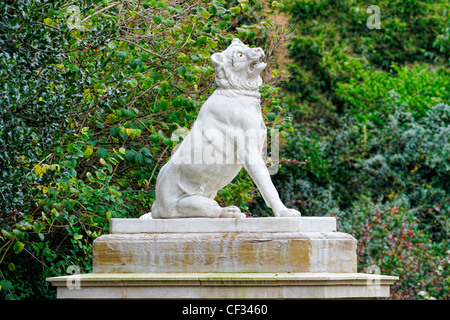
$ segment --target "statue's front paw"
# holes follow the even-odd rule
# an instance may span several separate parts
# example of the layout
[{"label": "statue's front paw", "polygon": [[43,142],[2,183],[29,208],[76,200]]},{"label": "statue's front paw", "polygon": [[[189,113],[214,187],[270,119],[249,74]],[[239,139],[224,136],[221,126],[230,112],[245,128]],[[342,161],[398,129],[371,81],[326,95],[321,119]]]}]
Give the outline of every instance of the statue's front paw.
[{"label": "statue's front paw", "polygon": [[222,212],[220,216],[220,217],[225,218],[245,218],[246,216],[245,214],[241,212],[239,208],[235,206],[230,206],[222,208]]},{"label": "statue's front paw", "polygon": [[275,216],[278,217],[300,217],[301,215],[301,214],[298,210],[285,208],[277,212],[275,212]]}]

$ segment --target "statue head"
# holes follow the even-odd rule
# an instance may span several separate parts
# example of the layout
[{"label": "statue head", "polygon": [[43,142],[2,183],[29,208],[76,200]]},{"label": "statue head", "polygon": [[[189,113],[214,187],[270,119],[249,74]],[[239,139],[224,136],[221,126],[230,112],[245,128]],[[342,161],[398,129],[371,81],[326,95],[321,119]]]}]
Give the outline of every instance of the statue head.
[{"label": "statue head", "polygon": [[246,45],[236,38],[234,38],[228,48],[224,51],[220,53],[215,53],[210,57],[216,73],[215,82],[219,88],[245,90],[257,90],[262,84],[262,80],[259,74],[266,68],[266,63],[262,62],[265,56],[264,51],[260,48],[251,48]]}]

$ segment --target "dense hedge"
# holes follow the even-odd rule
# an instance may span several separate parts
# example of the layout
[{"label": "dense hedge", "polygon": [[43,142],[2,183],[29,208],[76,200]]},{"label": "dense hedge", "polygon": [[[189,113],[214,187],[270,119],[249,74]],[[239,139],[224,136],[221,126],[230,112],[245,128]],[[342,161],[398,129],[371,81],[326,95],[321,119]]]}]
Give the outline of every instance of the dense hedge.
[{"label": "dense hedge", "polygon": [[[416,298],[447,299],[450,287],[448,268],[449,261],[450,157],[450,100],[449,3],[445,1],[386,1],[379,3],[381,29],[369,29],[366,24],[372,12],[366,10],[372,3],[361,1],[320,1],[297,0],[284,2],[293,26],[293,38],[289,45],[291,80],[284,87],[282,103],[294,119],[294,133],[287,138],[282,153],[286,161],[274,179],[284,201],[293,206],[297,206],[304,215],[336,215],[340,229],[355,236],[358,241],[359,272],[374,264],[380,268],[381,273],[397,275],[401,278],[392,289],[393,298],[411,299]],[[254,212],[264,212],[261,201],[257,200],[252,208]]]}]

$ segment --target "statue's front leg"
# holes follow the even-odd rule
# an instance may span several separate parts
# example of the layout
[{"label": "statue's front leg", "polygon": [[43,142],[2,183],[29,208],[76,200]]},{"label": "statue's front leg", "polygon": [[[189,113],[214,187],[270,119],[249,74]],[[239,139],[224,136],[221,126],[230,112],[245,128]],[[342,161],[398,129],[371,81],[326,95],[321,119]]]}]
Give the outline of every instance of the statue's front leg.
[{"label": "statue's front leg", "polygon": [[[281,201],[278,193],[276,189],[271,180],[270,175],[264,162],[257,152],[253,152],[248,159],[252,160],[243,166],[247,171],[252,179],[255,183],[264,199],[268,207],[270,207],[273,211],[275,216],[280,217],[296,217],[301,216],[300,212],[294,209],[290,209],[285,206]],[[255,148],[249,148],[249,152],[254,151]]]}]

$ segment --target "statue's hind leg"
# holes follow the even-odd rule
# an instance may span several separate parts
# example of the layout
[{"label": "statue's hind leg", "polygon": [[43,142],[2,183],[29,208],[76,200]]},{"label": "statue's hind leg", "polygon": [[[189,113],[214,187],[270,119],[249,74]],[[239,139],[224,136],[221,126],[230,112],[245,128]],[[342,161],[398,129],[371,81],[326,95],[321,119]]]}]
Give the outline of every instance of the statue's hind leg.
[{"label": "statue's hind leg", "polygon": [[245,214],[241,213],[239,209],[234,206],[223,208],[221,208],[217,202],[213,199],[198,195],[190,196],[182,199],[178,202],[177,209],[181,216],[185,218],[190,217],[217,218],[221,217],[234,218],[240,218],[245,217]]},{"label": "statue's hind leg", "polygon": [[198,195],[183,198],[178,201],[177,210],[180,214],[180,218],[194,217],[217,218],[221,215],[222,209],[217,202],[212,199]]}]

